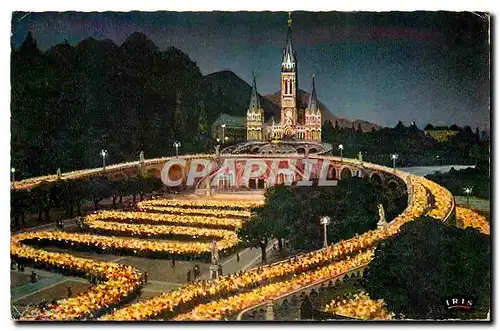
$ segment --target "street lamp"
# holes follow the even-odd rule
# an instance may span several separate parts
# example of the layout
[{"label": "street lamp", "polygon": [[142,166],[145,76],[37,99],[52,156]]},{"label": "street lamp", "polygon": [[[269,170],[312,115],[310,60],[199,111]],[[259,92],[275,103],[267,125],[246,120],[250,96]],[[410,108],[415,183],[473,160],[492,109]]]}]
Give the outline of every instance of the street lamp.
[{"label": "street lamp", "polygon": [[103,149],[102,149],[100,153],[101,156],[103,160],[103,170],[105,170],[105,160],[108,156],[108,154],[107,150]]},{"label": "street lamp", "polygon": [[324,216],[320,218],[320,225],[321,223],[324,227],[324,246],[325,248],[328,247],[327,238],[327,226],[330,222],[330,217],[326,216]]},{"label": "street lamp", "polygon": [[225,138],[225,141],[228,141],[229,137],[227,136],[225,136],[224,140]]},{"label": "street lamp", "polygon": [[398,159],[398,154],[393,153],[392,155],[391,153],[391,158],[393,161],[393,169],[395,172],[396,168],[396,159]]},{"label": "street lamp", "polygon": [[343,155],[342,153],[344,148],[342,144],[339,144],[338,147],[339,151],[340,149],[340,155],[342,161]]},{"label": "street lamp", "polygon": [[15,177],[15,173],[16,169],[13,167],[11,168],[12,180],[11,178],[12,183],[12,187],[14,187]]},{"label": "street lamp", "polygon": [[216,139],[218,143],[220,142],[220,138],[218,138]]},{"label": "street lamp", "polygon": [[176,141],[176,143],[175,141],[173,145],[176,149],[176,155],[178,158],[178,149],[181,145],[182,144],[178,141]]},{"label": "street lamp", "polygon": [[223,124],[221,125],[222,129],[222,136],[224,140],[225,134],[225,130],[226,124]]},{"label": "street lamp", "polygon": [[469,205],[469,197],[472,192],[472,188],[473,187],[469,186],[464,188],[464,192],[466,193],[467,205]]}]

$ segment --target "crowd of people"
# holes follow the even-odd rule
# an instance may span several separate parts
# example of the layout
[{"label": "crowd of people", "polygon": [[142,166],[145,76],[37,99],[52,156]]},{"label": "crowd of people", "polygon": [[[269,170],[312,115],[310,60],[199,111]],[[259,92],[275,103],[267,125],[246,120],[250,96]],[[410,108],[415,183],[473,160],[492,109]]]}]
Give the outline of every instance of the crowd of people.
[{"label": "crowd of people", "polygon": [[463,228],[471,227],[479,231],[484,234],[490,234],[490,227],[489,223],[485,217],[477,212],[473,210],[467,208],[456,206],[456,215],[461,222]]},{"label": "crowd of people", "polygon": [[[27,232],[12,236],[11,247],[12,261],[20,261],[19,265],[33,265],[39,268],[92,279],[96,286],[76,297],[58,301],[57,303],[28,310],[21,319],[54,320],[67,320],[89,318],[100,315],[125,299],[137,293],[142,286],[148,282],[148,273],[141,274],[135,269],[106,262],[95,262],[89,259],[78,258],[68,254],[49,252],[38,248],[49,243],[74,249],[83,248],[92,248],[113,254],[123,253],[134,254],[140,251],[161,253],[172,257],[173,268],[175,257],[191,253],[197,258],[201,252],[209,256],[212,244],[194,241],[153,241],[127,237],[112,237],[76,232],[42,231],[40,232]],[[220,224],[231,225],[235,228],[241,225],[241,219],[221,219],[198,216],[167,215],[151,213],[105,211],[87,216],[80,228],[92,229],[101,228],[119,232],[129,231],[131,235],[143,235],[160,233],[169,234],[180,234],[196,238],[204,236],[218,238],[218,249],[223,253],[226,248],[234,246],[238,240],[234,231],[196,227],[163,225],[159,226],[130,224],[119,221],[151,218],[159,222],[171,220],[175,223],[188,225],[208,223],[212,221]],[[192,279],[195,280],[202,275],[198,263],[193,269]]]},{"label": "crowd of people", "polygon": [[389,312],[383,299],[375,300],[371,299],[367,293],[363,291],[356,293],[352,293],[340,298],[338,297],[326,305],[324,311],[332,314],[339,315],[356,319],[367,320],[390,320],[394,318],[394,313]]},{"label": "crowd of people", "polygon": [[[106,307],[108,313],[100,318],[104,320],[142,320],[156,318],[166,311],[170,311],[176,319],[218,319],[266,300],[310,284],[319,280],[331,278],[368,263],[371,259],[373,249],[378,242],[398,232],[403,224],[425,214],[445,217],[450,211],[453,201],[448,191],[420,177],[413,177],[413,204],[386,226],[357,236],[320,250],[289,259],[279,263],[209,281],[201,280],[190,283],[183,287],[119,309],[110,309],[111,305],[138,290],[141,286],[143,278],[135,269],[87,259],[77,258],[67,254],[51,253],[22,244],[24,240],[38,241],[43,239],[55,242],[64,241],[73,244],[95,246],[105,249],[119,249],[166,252],[177,254],[210,252],[210,243],[170,242],[166,243],[130,238],[120,238],[76,233],[50,232],[25,233],[14,236],[11,246],[14,255],[60,267],[73,269],[95,274],[100,267],[105,270],[98,276],[108,280],[73,298],[64,300],[62,305],[58,305],[51,314],[37,317],[43,319],[76,319],[96,312]],[[222,250],[236,244],[229,241],[238,238],[218,241],[217,247]],[[118,223],[130,232],[136,230],[125,227],[132,224]],[[111,222],[93,221],[103,223],[102,226],[110,226]],[[147,227],[141,226],[142,234],[147,233]],[[433,195],[433,204],[429,196]]]},{"label": "crowd of people", "polygon": [[212,209],[219,210],[228,209],[232,211],[237,210],[243,211],[247,211],[252,208],[263,204],[263,201],[243,200],[202,200],[174,199],[152,199],[146,201],[140,202],[138,205],[139,208],[151,207],[178,207],[187,208],[208,209]]},{"label": "crowd of people", "polygon": [[88,278],[98,278],[104,280],[88,290],[76,296],[60,300],[46,309],[27,310],[20,319],[27,320],[73,320],[91,317],[98,312],[105,313],[115,305],[120,303],[126,298],[139,291],[142,285],[142,278],[139,271],[131,267],[108,262],[103,262],[74,256],[69,254],[50,252],[23,244],[21,238],[15,236],[11,241],[11,254],[22,264],[28,264],[41,269],[73,275],[84,275]]},{"label": "crowd of people", "polygon": [[[194,227],[162,225],[134,224],[105,221],[99,221],[87,220],[86,224],[91,232],[121,236],[160,238],[177,238],[182,239],[187,237],[195,239],[198,238],[204,238],[208,240],[213,239],[217,240],[219,248],[223,250],[235,246],[238,242],[237,234],[233,231],[222,229],[214,229]],[[196,246],[192,246],[190,251],[196,253],[201,253],[210,251],[209,244],[204,245],[200,242],[195,242]],[[163,251],[169,251],[170,241],[160,243],[160,245],[157,247]],[[141,250],[147,250],[148,243],[137,239],[135,241],[140,243]],[[181,242],[185,246],[189,246],[190,242]]]},{"label": "crowd of people", "polygon": [[[140,211],[160,213],[177,214],[183,215],[185,214],[192,215],[197,214],[205,216],[220,217],[226,217],[247,218],[251,216],[251,212],[243,210],[218,209],[206,208],[198,208],[178,207],[156,206],[145,205],[138,202],[138,207]],[[151,199],[146,201],[152,201]]]},{"label": "crowd of people", "polygon": [[211,301],[205,304],[198,305],[192,310],[186,313],[177,315],[173,320],[195,320],[199,321],[214,320],[219,320],[226,316],[232,315],[259,303],[265,302],[292,291],[297,290],[312,283],[340,276],[350,271],[361,267],[369,263],[373,256],[373,251],[370,250],[347,259],[326,266],[318,269],[293,275],[290,279],[261,286],[253,290],[229,297]]},{"label": "crowd of people", "polygon": [[[403,224],[425,214],[432,207],[429,202],[427,187],[415,177],[414,184],[414,203],[385,228],[370,231],[358,236],[321,250],[307,254],[267,267],[262,267],[259,271],[251,270],[239,275],[234,275],[230,277],[224,277],[215,282],[210,282],[207,289],[207,283],[200,284],[194,283],[189,286],[159,296],[151,299],[134,304],[117,311],[112,315],[102,317],[108,320],[144,319],[153,318],[166,310],[175,310],[177,306],[185,306],[188,301],[193,307],[197,307],[202,298],[210,297],[210,301],[219,302],[220,311],[232,310],[220,303],[228,303],[232,300],[225,301],[217,300],[217,294],[223,293],[224,298],[229,294],[258,287],[266,286],[287,278],[296,276],[314,269],[323,267],[351,259],[359,253],[370,249],[379,241],[398,232]],[[436,201],[444,196],[435,197]],[[225,315],[217,313],[217,316]]]},{"label": "crowd of people", "polygon": [[161,224],[167,224],[185,226],[202,226],[234,229],[241,228],[243,221],[239,218],[207,216],[192,215],[195,213],[185,209],[183,215],[178,215],[172,214],[167,211],[163,211],[163,213],[140,212],[128,211],[114,211],[108,210],[88,215],[85,220],[88,222],[91,221],[107,221],[124,223],[145,224],[150,224],[154,225]]}]

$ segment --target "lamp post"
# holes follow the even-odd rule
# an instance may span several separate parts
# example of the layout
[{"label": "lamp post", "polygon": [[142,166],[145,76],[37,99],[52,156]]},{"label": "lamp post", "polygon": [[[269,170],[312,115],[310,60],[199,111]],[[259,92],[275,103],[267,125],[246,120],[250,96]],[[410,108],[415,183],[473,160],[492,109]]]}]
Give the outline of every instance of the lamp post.
[{"label": "lamp post", "polygon": [[225,136],[224,139],[226,142],[228,141],[229,137],[227,136]]},{"label": "lamp post", "polygon": [[222,139],[218,138],[216,139],[217,143],[220,143],[220,140]]},{"label": "lamp post", "polygon": [[101,156],[103,161],[103,170],[105,170],[105,161],[108,156],[108,154],[107,150],[103,149],[102,149],[100,153]]},{"label": "lamp post", "polygon": [[14,189],[15,177],[15,172],[16,170],[13,166],[11,169],[11,176],[12,186]]},{"label": "lamp post", "polygon": [[465,194],[466,192],[467,205],[469,205],[469,197],[472,192],[472,187],[465,187],[464,190]]},{"label": "lamp post", "polygon": [[343,158],[343,150],[344,148],[342,144],[339,144],[338,147],[339,151],[340,149],[340,155],[342,161]]},{"label": "lamp post", "polygon": [[398,159],[398,154],[393,153],[392,155],[391,153],[391,158],[393,161],[393,171],[397,170],[396,169],[396,159]]},{"label": "lamp post", "polygon": [[175,141],[173,145],[176,149],[176,157],[178,157],[178,149],[181,145],[182,144],[178,141]]},{"label": "lamp post", "polygon": [[330,222],[330,217],[326,216],[324,216],[320,218],[320,225],[321,223],[324,227],[324,248],[328,247],[327,236],[327,226]]},{"label": "lamp post", "polygon": [[223,124],[221,125],[222,129],[222,139],[225,140],[225,130],[226,124]]}]

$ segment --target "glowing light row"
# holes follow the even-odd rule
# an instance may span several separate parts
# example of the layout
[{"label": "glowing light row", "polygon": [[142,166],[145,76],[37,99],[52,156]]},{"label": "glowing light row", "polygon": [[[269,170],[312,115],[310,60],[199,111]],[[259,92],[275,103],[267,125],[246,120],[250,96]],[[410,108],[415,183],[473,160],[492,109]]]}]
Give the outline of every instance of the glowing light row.
[{"label": "glowing light row", "polygon": [[[243,223],[242,219],[238,218],[232,218],[226,217],[222,218],[213,216],[207,217],[208,216],[190,215],[190,212],[186,212],[185,215],[177,215],[157,213],[135,212],[113,211],[105,211],[89,215],[84,219],[88,222],[102,221],[104,222],[108,221],[113,222],[126,222],[133,223],[139,221],[144,221],[161,224],[176,224],[188,226],[195,225],[210,225],[224,227],[232,227],[236,229],[241,227]],[[163,212],[169,212],[167,209]],[[214,211],[216,214],[217,210]]]}]

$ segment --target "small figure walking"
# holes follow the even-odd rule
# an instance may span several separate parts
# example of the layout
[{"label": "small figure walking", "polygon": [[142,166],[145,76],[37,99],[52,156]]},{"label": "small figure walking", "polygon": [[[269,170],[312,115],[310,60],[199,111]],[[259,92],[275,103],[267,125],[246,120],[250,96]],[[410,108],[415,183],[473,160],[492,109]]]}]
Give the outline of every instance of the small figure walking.
[{"label": "small figure walking", "polygon": [[147,285],[148,283],[148,273],[146,272],[144,272],[143,279],[144,285]]},{"label": "small figure walking", "polygon": [[240,261],[240,256],[238,251],[236,257],[237,259],[238,264]]},{"label": "small figure walking", "polygon": [[187,272],[187,281],[188,283],[191,282],[191,272],[190,268]]},{"label": "small figure walking", "polygon": [[172,268],[175,268],[175,258],[172,258]]},{"label": "small figure walking", "polygon": [[195,264],[193,273],[194,275],[194,279],[199,278],[201,274],[199,264]]},{"label": "small figure walking", "polygon": [[31,282],[34,283],[36,283],[37,279],[37,275],[33,270],[31,273],[30,279],[31,277]]},{"label": "small figure walking", "polygon": [[68,286],[67,291],[67,296],[69,299],[72,295],[72,291],[71,286]]}]

